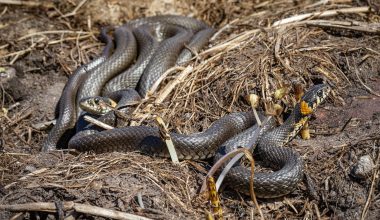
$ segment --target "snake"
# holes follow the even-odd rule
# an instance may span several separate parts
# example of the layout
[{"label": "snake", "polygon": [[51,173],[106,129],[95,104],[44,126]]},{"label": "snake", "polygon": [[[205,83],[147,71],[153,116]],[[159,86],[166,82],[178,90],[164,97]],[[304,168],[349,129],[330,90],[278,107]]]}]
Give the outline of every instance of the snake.
[{"label": "snake", "polygon": [[[331,90],[330,86],[326,84],[319,84],[310,88],[296,105],[291,113],[281,126],[274,128],[273,120],[269,121],[267,127],[263,129],[263,133],[259,138],[256,148],[251,148],[252,153],[262,160],[266,166],[272,168],[275,172],[255,172],[254,177],[254,191],[257,197],[264,198],[274,198],[286,195],[292,192],[296,189],[297,185],[303,178],[303,163],[299,154],[291,149],[284,146],[293,139],[309,119],[318,106],[326,99]],[[242,146],[248,146],[254,138],[256,127],[255,125],[223,143],[216,153],[213,161],[216,162],[226,154]],[[240,165],[236,165],[230,170],[225,180],[231,188],[236,189],[245,194],[250,194],[250,177],[251,173],[250,169]]]},{"label": "snake", "polygon": [[[79,107],[80,100],[90,97],[101,95],[105,87],[107,88],[105,93],[111,93],[123,88],[133,88],[137,86],[141,96],[145,97],[150,88],[163,73],[177,63],[182,64],[188,61],[192,56],[194,52],[196,52],[206,44],[215,30],[205,23],[189,17],[176,15],[161,15],[156,16],[132,20],[121,26],[115,29],[114,34],[116,48],[107,33],[108,28],[101,32],[101,36],[106,44],[105,48],[101,55],[90,63],[80,66],[70,77],[64,88],[58,104],[56,123],[42,144],[42,151],[50,151],[59,148],[67,148],[68,140],[74,135],[76,130],[80,130],[82,126],[78,119],[84,114]],[[149,46],[143,50],[150,52],[140,53],[135,63],[138,51],[141,51],[145,44]],[[128,69],[134,62],[135,66],[134,71]],[[114,76],[120,76],[120,78],[113,80]],[[144,62],[144,65],[138,65]]]},{"label": "snake", "polygon": [[98,66],[106,61],[109,56],[110,56],[114,46],[112,39],[107,33],[107,27],[101,30],[100,36],[100,40],[106,43],[106,45],[103,50],[100,56],[89,63],[81,66],[77,69],[73,73],[66,84],[57,105],[56,112],[58,116],[55,125],[49,133],[47,138],[44,141],[42,145],[42,151],[46,151],[51,150],[58,148],[62,148],[66,146],[69,138],[72,136],[76,123],[77,118],[76,117],[76,95],[79,88],[81,84],[88,74]]},{"label": "snake", "polygon": [[[291,113],[282,125],[277,127],[268,126],[267,131],[261,136],[256,148],[251,150],[269,166],[276,171],[268,173],[255,172],[254,181],[254,190],[257,197],[264,198],[273,198],[285,195],[295,190],[298,183],[303,179],[303,162],[298,153],[284,146],[294,138],[316,109],[320,105],[330,92],[330,87],[326,84],[319,84],[310,88],[296,105]],[[213,157],[216,162],[224,155],[239,147],[248,145],[257,129],[256,120],[252,112],[237,112],[225,116],[214,122],[208,129],[203,132],[188,135],[175,133],[170,134],[179,159],[205,159]],[[140,151],[154,156],[169,157],[169,153],[165,143],[162,139],[158,128],[143,126],[131,126],[98,132],[84,136],[73,137],[69,143],[69,148],[75,149],[79,151],[93,151],[97,153],[102,153],[116,151],[120,152],[133,151]],[[233,189],[237,189],[245,194],[249,194],[250,170],[240,165],[232,168],[227,176],[226,181]],[[87,100],[83,104],[90,108],[97,105],[101,100],[95,97]],[[98,113],[99,110],[92,109]]]},{"label": "snake", "polygon": [[[116,46],[110,55],[111,49],[105,49],[98,61],[94,60],[94,65],[86,65],[82,71],[76,71],[65,87],[59,102],[59,115],[56,126],[51,131],[43,147],[44,151],[52,150],[59,146],[57,140],[49,136],[62,138],[62,133],[56,134],[50,134],[58,130],[66,131],[72,129],[72,123],[67,130],[66,121],[76,121],[80,115],[79,104],[84,102],[92,107],[97,106],[102,95],[116,98],[118,107],[129,106],[131,98],[135,101],[145,97],[149,92],[150,87],[173,65],[180,65],[187,62],[195,53],[207,43],[214,30],[204,23],[192,18],[170,15],[168,16],[157,16],[133,20],[115,29],[114,33]],[[275,172],[265,173],[256,173],[254,178],[255,192],[258,197],[267,198],[272,198],[288,194],[296,188],[303,175],[303,163],[298,153],[284,146],[293,139],[317,107],[327,96],[330,90],[329,86],[324,84],[314,86],[307,91],[285,122],[280,126],[271,128],[262,134],[256,148],[251,148],[254,153],[268,163]],[[207,159],[212,157],[216,160],[232,150],[249,143],[253,130],[257,128],[255,115],[250,111],[231,113],[222,117],[216,121],[205,131],[188,135],[175,133],[170,134],[179,159]],[[96,132],[92,128],[89,133],[79,133],[71,138],[68,142],[68,148],[80,151],[92,151],[97,153],[134,151],[138,151],[155,156],[168,157],[169,153],[158,128],[146,126],[131,126]],[[227,184],[232,187],[244,193],[248,193],[250,171],[241,165],[235,165],[227,177]],[[112,44],[107,41],[106,47],[112,48]],[[116,105],[110,101],[107,105]],[[149,45],[143,44],[149,41]],[[105,115],[111,115],[109,111]]]}]

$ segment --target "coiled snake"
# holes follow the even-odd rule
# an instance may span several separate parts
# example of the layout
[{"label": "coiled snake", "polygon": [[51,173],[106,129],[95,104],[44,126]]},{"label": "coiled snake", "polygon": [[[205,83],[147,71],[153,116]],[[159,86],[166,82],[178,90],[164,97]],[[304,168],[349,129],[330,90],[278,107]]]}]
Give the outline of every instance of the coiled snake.
[{"label": "coiled snake", "polygon": [[[71,77],[62,94],[57,124],[50,133],[42,149],[46,151],[65,146],[60,144],[60,140],[68,130],[75,129],[71,122],[77,120],[79,114],[78,103],[88,97],[98,96],[102,94],[111,96],[118,90],[132,88],[124,92],[118,99],[120,105],[129,100],[138,100],[146,95],[153,84],[167,69],[174,65],[186,62],[191,56],[192,52],[197,51],[205,45],[214,31],[205,24],[194,19],[180,16],[158,16],[132,21],[116,29],[115,34],[116,48],[110,56],[111,41],[106,40],[107,45],[101,57],[102,62],[94,61],[76,71],[81,73],[79,78],[76,73]],[[277,197],[292,192],[302,178],[303,172],[302,160],[298,154],[290,149],[283,146],[293,138],[308,119],[317,106],[322,102],[329,92],[329,86],[322,84],[313,87],[305,94],[286,121],[282,125],[267,132],[261,137],[255,153],[268,162],[276,171],[271,173],[256,173],[254,181],[255,192],[258,197]],[[253,113],[249,112],[241,112],[227,115],[216,121],[204,132],[187,135],[172,133],[171,136],[180,159],[203,159],[213,157],[217,158],[240,146],[245,146],[250,137],[256,123]],[[165,144],[161,139],[157,128],[144,126],[132,126],[97,132],[91,129],[89,134],[77,135],[70,139],[67,147],[82,151],[93,151],[99,153],[113,151],[129,151],[138,150],[149,154],[168,157],[168,151]],[[242,166],[234,166],[227,177],[227,183],[234,188],[249,194],[249,171]],[[138,50],[137,58],[133,65],[129,67],[135,59]],[[107,40],[105,32],[101,35]]]}]

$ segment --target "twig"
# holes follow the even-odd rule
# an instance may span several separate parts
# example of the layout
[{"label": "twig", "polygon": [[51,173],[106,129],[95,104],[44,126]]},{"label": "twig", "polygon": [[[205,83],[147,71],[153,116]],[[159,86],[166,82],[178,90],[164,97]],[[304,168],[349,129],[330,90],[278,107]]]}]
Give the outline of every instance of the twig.
[{"label": "twig", "polygon": [[304,24],[312,26],[324,27],[335,28],[348,29],[346,30],[365,32],[369,33],[376,34],[380,33],[380,24],[378,23],[371,23],[355,21],[344,21],[324,20],[309,20],[305,21],[298,22],[295,24]]},{"label": "twig", "polygon": [[[62,210],[67,211],[74,210],[81,213],[115,219],[142,220],[151,220],[148,218],[144,217],[113,210],[103,208],[95,206],[90,205],[86,205],[72,202],[62,202]],[[55,203],[45,203],[41,202],[39,203],[30,203],[10,205],[0,205],[0,210],[5,210],[14,212],[25,211],[37,211],[48,212],[52,213],[57,212],[57,208]]]},{"label": "twig", "polygon": [[204,51],[199,54],[201,56],[205,56],[209,54],[218,52],[222,51],[226,51],[231,50],[238,47],[239,46],[244,42],[244,40],[261,31],[261,29],[255,29],[251,30],[244,32],[238,36],[228,40],[224,42],[210,48]]},{"label": "twig", "polygon": [[43,173],[48,170],[50,169],[47,168],[43,168],[36,170],[18,179],[21,180],[25,180],[30,177],[33,176],[35,176],[39,174]]},{"label": "twig", "polygon": [[0,0],[0,4],[20,5],[30,6],[33,7],[39,6],[43,6],[47,8],[49,8],[53,7],[53,4],[50,2],[29,1],[19,0]]},{"label": "twig", "polygon": [[[22,50],[6,54],[7,55],[0,56],[0,59],[3,59],[9,57],[14,56],[18,57],[28,52],[32,51],[36,45],[34,42],[29,48]],[[14,59],[13,57],[12,61],[14,62],[15,57]]]},{"label": "twig", "polygon": [[359,72],[356,66],[355,67],[355,71],[356,77],[357,77],[359,81],[366,90],[372,94],[376,96],[380,97],[380,94],[379,94],[374,91],[369,87],[365,84],[359,76]]},{"label": "twig", "polygon": [[92,116],[85,115],[84,118],[84,120],[97,126],[107,130],[113,129],[115,128],[111,126],[100,121],[96,119],[91,117]]},{"label": "twig", "polygon": [[90,32],[80,31],[63,30],[52,30],[48,31],[45,31],[37,32],[29,34],[28,34],[17,39],[17,41],[24,40],[24,39],[32,37],[37,35],[54,34],[90,34]]},{"label": "twig", "polygon": [[310,8],[318,6],[327,4],[329,1],[330,0],[321,0],[317,2],[310,5],[305,6],[305,8]]},{"label": "twig", "polygon": [[64,15],[61,16],[63,17],[67,17],[76,15],[77,11],[85,4],[87,0],[82,0],[75,8],[73,11]]},{"label": "twig", "polygon": [[184,67],[179,66],[175,66],[171,68],[164,72],[155,82],[151,87],[147,94],[147,96],[151,96],[156,91],[158,87],[165,77],[171,73],[176,71],[181,70],[181,71],[184,70]]},{"label": "twig", "polygon": [[180,83],[192,72],[193,68],[193,66],[188,66],[184,69],[183,69],[181,73],[177,75],[175,79],[170,81],[160,92],[158,96],[155,101],[156,104],[158,104],[162,103],[176,86]]},{"label": "twig", "polygon": [[303,20],[313,17],[329,17],[334,16],[341,13],[356,13],[369,12],[370,8],[370,7],[365,6],[367,7],[356,7],[340,9],[323,11],[324,12],[317,12],[298,15],[297,15],[287,18],[277,21],[273,23],[272,27],[274,27],[286,24],[292,23]]},{"label": "twig", "polygon": [[31,115],[32,115],[33,112],[35,112],[35,109],[33,108],[31,108],[28,110],[22,115],[10,123],[9,126],[12,126],[27,118]]},{"label": "twig", "polygon": [[210,41],[214,41],[222,32],[230,28],[230,26],[231,28],[233,24],[238,22],[239,20],[240,19],[235,19],[229,23],[225,25],[216,32],[213,35],[210,39]]}]

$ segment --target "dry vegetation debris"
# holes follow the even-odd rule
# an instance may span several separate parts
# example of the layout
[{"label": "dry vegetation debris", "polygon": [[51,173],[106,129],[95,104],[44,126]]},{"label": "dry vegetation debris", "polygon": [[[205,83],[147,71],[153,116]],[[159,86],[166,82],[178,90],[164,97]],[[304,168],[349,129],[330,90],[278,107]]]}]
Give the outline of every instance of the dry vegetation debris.
[{"label": "dry vegetation debris", "polygon": [[[168,75],[149,101],[139,106],[132,116],[132,124],[153,124],[153,112],[168,121],[171,129],[185,134],[205,129],[215,120],[231,112],[246,110],[250,108],[244,97],[251,92],[261,96],[261,109],[272,114],[274,104],[278,102],[272,97],[277,89],[285,88],[291,93],[280,101],[286,112],[293,105],[292,86],[299,82],[306,88],[315,83],[328,82],[334,91],[311,125],[313,139],[309,141],[295,140],[291,145],[304,158],[308,179],[295,192],[283,198],[271,200],[258,200],[266,218],[314,218],[375,219],[380,216],[379,178],[380,78],[380,28],[379,5],[374,1],[337,0],[333,1],[245,1],[239,2],[222,0],[208,1],[144,1],[128,4],[123,1],[64,1],[49,3],[42,1],[0,1],[0,63],[3,67],[15,69],[20,82],[6,90],[2,86],[0,115],[1,141],[0,169],[1,173],[0,192],[1,204],[19,204],[37,202],[76,202],[61,204],[62,210],[81,208],[80,203],[157,219],[202,218],[208,205],[196,196],[209,166],[207,162],[185,161],[176,166],[166,159],[152,158],[137,153],[81,154],[62,152],[38,153],[42,139],[46,136],[45,123],[53,118],[54,106],[50,97],[57,98],[66,78],[77,66],[87,62],[98,54],[102,45],[96,38],[100,25],[120,24],[132,18],[170,12],[194,16],[215,26],[219,30],[207,48],[196,56],[190,67],[180,69]],[[223,211],[226,218],[257,218],[258,214],[249,198],[226,188],[222,194]],[[369,155],[374,161],[374,169],[369,177],[358,180],[349,174],[362,155]],[[20,98],[16,98],[12,92],[21,87],[28,91]],[[37,212],[20,213],[15,216],[43,215]],[[85,219],[90,216],[80,215],[75,217]],[[0,214],[9,218],[10,212]],[[2,4],[11,2],[17,5]]]}]

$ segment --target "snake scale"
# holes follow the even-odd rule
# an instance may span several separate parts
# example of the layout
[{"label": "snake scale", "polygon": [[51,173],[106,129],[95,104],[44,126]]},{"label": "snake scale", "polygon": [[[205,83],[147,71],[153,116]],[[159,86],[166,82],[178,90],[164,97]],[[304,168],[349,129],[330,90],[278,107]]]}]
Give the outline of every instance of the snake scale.
[{"label": "snake scale", "polygon": [[[214,30],[204,23],[189,17],[170,15],[164,15],[133,20],[115,29],[114,33],[115,41],[115,48],[106,31],[102,31],[101,35],[106,46],[101,56],[90,63],[82,66],[71,76],[62,93],[59,103],[57,123],[44,142],[42,150],[47,151],[67,147],[81,151],[93,151],[98,153],[114,151],[129,151],[138,150],[153,155],[168,157],[168,151],[165,144],[161,139],[158,128],[144,126],[132,126],[103,131],[80,132],[71,138],[67,133],[71,134],[75,128],[75,123],[83,113],[79,108],[79,103],[91,97],[103,96],[116,97],[119,107],[132,100],[137,101],[146,96],[150,88],[161,76],[164,72],[175,65],[180,65],[186,62],[207,43]],[[279,127],[270,129],[262,135],[255,150],[255,154],[264,159],[276,171],[269,173],[256,173],[254,181],[255,191],[258,197],[269,198],[281,196],[292,192],[302,178],[303,172],[302,160],[298,154],[290,149],[282,147],[294,137],[318,105],[322,102],[329,92],[329,86],[322,84],[311,87],[302,98],[286,121]],[[225,116],[216,121],[206,130],[202,132],[188,135],[172,133],[171,136],[180,159],[204,159],[212,157],[216,160],[237,147],[246,145],[257,127],[254,115],[250,112],[237,112]],[[249,193],[249,181],[250,171],[239,165],[235,165],[227,176],[227,183],[234,188],[245,193]],[[113,118],[110,112],[101,118]],[[91,128],[90,124],[85,128]]]}]

